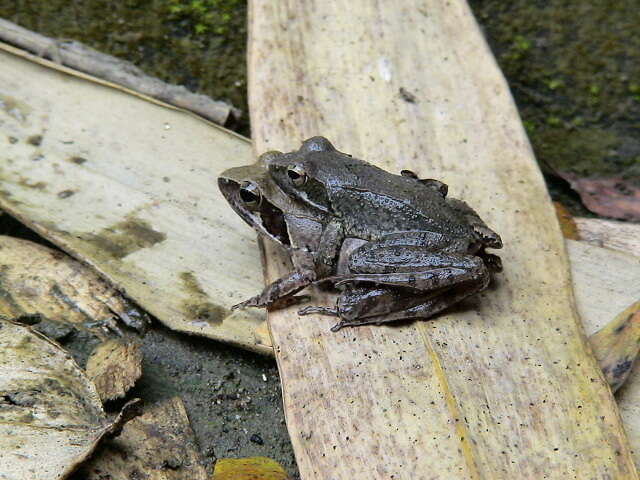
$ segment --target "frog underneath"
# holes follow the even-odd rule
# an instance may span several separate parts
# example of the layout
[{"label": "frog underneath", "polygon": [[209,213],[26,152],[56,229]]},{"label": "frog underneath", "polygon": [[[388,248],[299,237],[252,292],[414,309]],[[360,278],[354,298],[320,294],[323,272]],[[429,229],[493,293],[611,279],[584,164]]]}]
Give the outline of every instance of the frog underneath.
[{"label": "frog underneath", "polygon": [[[395,175],[338,151],[324,137],[314,137],[305,141],[300,149],[291,153],[269,152],[261,156],[257,163],[259,174],[247,175],[241,180],[234,178],[234,169],[224,172],[219,179],[219,186],[235,210],[260,233],[289,248],[295,271],[268,285],[262,293],[238,305],[264,307],[277,304],[312,283],[328,282],[340,290],[335,308],[306,307],[299,314],[320,313],[338,316],[341,322],[333,328],[428,317],[486,288],[490,280],[490,270],[499,271],[501,267],[499,257],[486,252],[485,248],[502,248],[502,241],[465,202],[447,197],[447,186],[436,180],[420,180],[410,172]],[[275,236],[264,225],[287,225]]]}]

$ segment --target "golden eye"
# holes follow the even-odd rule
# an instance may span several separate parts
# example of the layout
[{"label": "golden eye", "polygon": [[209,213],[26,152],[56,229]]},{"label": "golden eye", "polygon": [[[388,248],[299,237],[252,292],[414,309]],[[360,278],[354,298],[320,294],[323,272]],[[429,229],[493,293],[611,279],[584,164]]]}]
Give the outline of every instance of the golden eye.
[{"label": "golden eye", "polygon": [[302,186],[306,183],[308,178],[307,175],[302,167],[298,165],[290,165],[287,169],[287,174],[293,184],[298,187]]},{"label": "golden eye", "polygon": [[260,191],[258,187],[253,182],[246,181],[241,184],[239,192],[239,196],[241,200],[247,207],[251,209],[255,209],[259,207],[262,200],[262,196]]}]

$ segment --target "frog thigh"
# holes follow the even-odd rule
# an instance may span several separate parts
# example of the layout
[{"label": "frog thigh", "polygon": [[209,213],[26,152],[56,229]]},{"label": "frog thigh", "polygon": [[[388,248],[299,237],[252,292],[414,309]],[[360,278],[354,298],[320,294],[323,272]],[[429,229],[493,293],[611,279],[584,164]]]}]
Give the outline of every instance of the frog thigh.
[{"label": "frog thigh", "polygon": [[424,270],[408,271],[392,273],[357,273],[341,276],[331,277],[326,280],[332,281],[337,288],[357,282],[363,282],[411,289],[415,291],[432,291],[475,280],[487,285],[489,281],[489,272],[483,261],[476,257],[469,257],[468,266],[464,267],[459,266],[430,268]]},{"label": "frog thigh", "polygon": [[347,285],[340,294],[336,303],[335,314],[343,320],[351,321],[368,317],[376,317],[386,315],[415,306],[426,301],[430,297],[442,293],[442,291],[432,292],[413,292],[403,289],[386,286],[361,286]]}]

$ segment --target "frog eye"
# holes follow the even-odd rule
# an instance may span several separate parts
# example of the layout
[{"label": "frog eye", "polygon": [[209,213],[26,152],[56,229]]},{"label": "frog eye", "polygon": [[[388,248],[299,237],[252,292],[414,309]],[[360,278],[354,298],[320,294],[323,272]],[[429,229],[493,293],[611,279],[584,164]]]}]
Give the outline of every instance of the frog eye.
[{"label": "frog eye", "polygon": [[290,179],[294,185],[299,187],[305,184],[308,178],[306,173],[302,167],[298,165],[290,165],[287,169],[287,174]]},{"label": "frog eye", "polygon": [[239,196],[242,202],[250,209],[254,209],[260,206],[262,200],[262,196],[260,190],[253,182],[246,181],[241,184],[239,192]]}]

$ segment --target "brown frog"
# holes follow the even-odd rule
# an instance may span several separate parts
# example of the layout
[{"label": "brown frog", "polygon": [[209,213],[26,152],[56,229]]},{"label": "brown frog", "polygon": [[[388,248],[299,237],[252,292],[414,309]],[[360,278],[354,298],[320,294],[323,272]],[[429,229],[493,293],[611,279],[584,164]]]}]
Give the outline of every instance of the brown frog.
[{"label": "brown frog", "polygon": [[[305,239],[304,262],[294,259],[295,271],[270,285],[259,295],[238,305],[266,307],[316,281],[329,281],[341,291],[335,308],[310,307],[300,310],[300,314],[319,313],[339,316],[341,320],[335,327],[429,317],[449,306],[486,288],[489,282],[489,269],[500,270],[499,257],[485,252],[485,248],[500,248],[502,244],[499,236],[487,227],[477,214],[462,201],[446,198],[447,186],[436,180],[420,180],[410,172],[395,175],[338,151],[324,137],[314,137],[304,142],[300,150],[290,153],[270,152],[262,156],[258,163],[262,169],[259,182],[270,196],[267,205],[278,205],[283,217],[304,218],[315,226],[313,230],[295,231],[300,227],[291,223],[287,230],[289,237],[300,236]],[[242,202],[242,183],[230,182],[226,171],[218,181],[225,196],[246,221],[247,216],[238,205]],[[229,194],[231,184],[241,189],[234,195]],[[266,234],[255,222],[248,222],[261,233]]]}]

